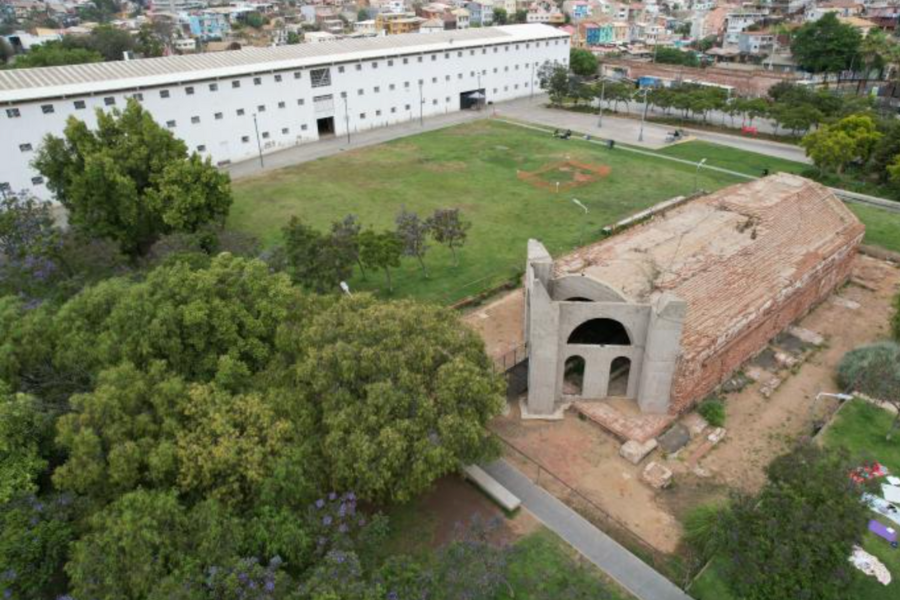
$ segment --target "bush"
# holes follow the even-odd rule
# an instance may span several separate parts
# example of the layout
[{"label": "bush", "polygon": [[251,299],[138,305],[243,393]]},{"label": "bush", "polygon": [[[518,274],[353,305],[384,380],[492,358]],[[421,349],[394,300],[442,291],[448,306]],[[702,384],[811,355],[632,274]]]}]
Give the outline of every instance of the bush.
[{"label": "bush", "polygon": [[684,521],[684,539],[689,546],[705,559],[709,559],[715,552],[715,548],[718,525],[723,509],[719,506],[712,504],[695,506],[687,514]]},{"label": "bush", "polygon": [[698,411],[705,420],[711,425],[715,427],[720,427],[724,425],[725,419],[725,414],[724,403],[718,398],[712,397],[703,401],[698,408]]},{"label": "bush", "polygon": [[837,376],[839,383],[844,390],[851,391],[858,391],[876,398],[887,399],[895,397],[900,389],[900,343],[887,341],[860,347],[846,353],[839,363]]},{"label": "bush", "polygon": [[900,341],[900,293],[894,299],[893,303],[894,313],[891,319],[891,328],[894,339]]}]

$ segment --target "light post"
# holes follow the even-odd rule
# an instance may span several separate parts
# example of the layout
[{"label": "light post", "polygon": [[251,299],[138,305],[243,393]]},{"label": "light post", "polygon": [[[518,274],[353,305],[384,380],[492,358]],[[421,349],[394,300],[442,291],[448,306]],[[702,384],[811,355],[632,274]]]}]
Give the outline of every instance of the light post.
[{"label": "light post", "polygon": [[534,84],[535,68],[536,62],[532,62],[531,76],[530,85],[530,99],[533,100],[534,96]]},{"label": "light post", "polygon": [[351,134],[349,122],[349,110],[348,105],[349,101],[347,95],[344,95],[343,100],[344,98],[345,110],[345,126],[347,138],[347,143],[349,147],[351,140]]},{"label": "light post", "polygon": [[698,178],[700,170],[708,160],[704,157],[697,165],[695,172],[694,185],[694,192],[696,193],[698,189]]},{"label": "light post", "polygon": [[341,290],[348,296],[352,296],[349,285],[344,281],[340,281],[339,284]]},{"label": "light post", "polygon": [[649,89],[645,87],[643,91],[644,91],[644,105],[643,109],[638,140],[639,142],[643,141],[644,126],[646,118],[648,105],[647,100]]},{"label": "light post", "polygon": [[575,198],[570,199],[573,203],[584,211],[584,216],[581,229],[579,240],[579,247],[583,245],[584,236],[586,224],[586,221],[589,210],[586,206],[577,199]]},{"label": "light post", "polygon": [[258,125],[257,118],[257,114],[253,112],[253,118],[257,144],[258,148],[259,159],[261,168],[264,168],[264,162],[262,148],[260,138]]},{"label": "light post", "polygon": [[424,118],[423,114],[424,110],[423,85],[423,80],[419,79],[420,103],[420,126],[424,127]]},{"label": "light post", "polygon": [[601,93],[600,98],[599,109],[598,128],[602,128],[602,124],[603,110],[604,110],[603,105],[605,98],[605,79],[601,79]]}]

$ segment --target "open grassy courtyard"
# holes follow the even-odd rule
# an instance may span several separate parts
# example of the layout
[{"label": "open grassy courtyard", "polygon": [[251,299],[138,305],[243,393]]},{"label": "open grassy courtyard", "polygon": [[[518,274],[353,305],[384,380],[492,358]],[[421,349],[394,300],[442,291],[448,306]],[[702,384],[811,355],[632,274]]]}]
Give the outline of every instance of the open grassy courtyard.
[{"label": "open grassy courtyard", "polygon": [[[458,207],[472,224],[458,267],[453,266],[450,251],[433,243],[425,259],[432,276],[426,281],[415,261],[408,258],[394,275],[395,296],[408,296],[448,304],[494,287],[519,276],[523,268],[526,243],[529,238],[540,238],[552,253],[559,254],[598,238],[602,227],[663,200],[693,191],[695,183],[694,167],[576,140],[563,141],[542,133],[494,121],[485,120],[405,138],[236,181],[229,226],[259,237],[267,247],[280,242],[280,230],[294,214],[317,228],[327,229],[332,222],[352,213],[368,228],[393,228],[395,215],[404,207],[426,217],[437,208]],[[695,154],[712,155],[713,166],[727,156],[726,166],[758,175],[762,164],[793,171],[792,163],[728,149],[712,146],[694,147],[687,143],[673,153],[688,159]],[[565,160],[610,168],[609,175],[572,186],[573,172],[560,172],[561,190],[520,177],[519,171],[532,172]],[[878,225],[887,246],[900,251],[900,242],[888,234],[900,228],[900,216],[876,210],[859,216]],[[711,191],[743,180],[736,177],[701,169],[696,184]],[[384,274],[370,274],[367,281],[357,272],[349,283],[354,290],[385,290]],[[575,198],[589,208],[587,217],[571,199]]]}]

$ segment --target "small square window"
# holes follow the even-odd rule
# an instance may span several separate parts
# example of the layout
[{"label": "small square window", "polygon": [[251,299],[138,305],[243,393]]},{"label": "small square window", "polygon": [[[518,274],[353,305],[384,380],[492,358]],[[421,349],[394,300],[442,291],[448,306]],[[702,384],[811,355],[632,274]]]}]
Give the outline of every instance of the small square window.
[{"label": "small square window", "polygon": [[410,83],[411,82],[407,81],[403,83],[405,88],[409,88],[410,87]]},{"label": "small square window", "polygon": [[457,57],[462,57],[463,55],[462,51],[458,51],[457,55],[459,56]]},{"label": "small square window", "polygon": [[218,86],[216,83],[213,83],[209,84],[209,89],[211,92],[215,92],[218,91]]},{"label": "small square window", "polygon": [[380,86],[375,86],[373,90],[375,94],[380,92]]},{"label": "small square window", "polygon": [[405,110],[409,110],[411,109],[411,105],[410,104],[406,104],[405,106]]},{"label": "small square window", "polygon": [[437,59],[437,55],[436,54],[432,54],[431,56],[431,60],[434,61],[438,60]]},{"label": "small square window", "polygon": [[394,61],[392,60],[388,60],[387,62],[387,66],[390,67],[392,67],[394,63]]},{"label": "small square window", "polygon": [[160,93],[160,97],[164,99],[169,98],[170,96],[170,91],[168,90],[161,90]]},{"label": "small square window", "polygon": [[376,116],[381,116],[382,112],[381,110],[376,110]]},{"label": "small square window", "polygon": [[358,71],[360,71],[362,69],[362,65],[358,63],[355,65],[355,69]]},{"label": "small square window", "polygon": [[232,88],[240,88],[241,84],[242,83],[238,80],[234,80],[231,82]]},{"label": "small square window", "polygon": [[45,114],[51,114],[55,112],[54,106],[51,104],[41,105],[42,112]]},{"label": "small square window", "polygon": [[32,149],[32,144],[29,143],[19,144],[19,148],[21,152],[31,152],[33,148]]},{"label": "small square window", "polygon": [[408,58],[403,58],[403,65],[408,64]]},{"label": "small square window", "polygon": [[105,97],[104,99],[104,103],[106,106],[110,106],[115,105],[116,102],[114,97]]},{"label": "small square window", "polygon": [[277,82],[282,82],[283,78],[281,74],[277,74],[275,75],[274,76],[274,81]]},{"label": "small square window", "polygon": [[74,102],[74,108],[78,110],[84,109],[87,107],[86,106],[85,102],[81,100],[78,100]]},{"label": "small square window", "polygon": [[194,95],[194,87],[190,86],[189,86],[185,88],[185,91],[186,95]]},{"label": "small square window", "polygon": [[262,138],[265,139],[269,139],[270,135],[270,133],[268,132],[263,132],[262,134]]},{"label": "small square window", "polygon": [[438,104],[438,100],[437,99],[433,99],[432,103],[434,104],[432,105],[436,105]]},{"label": "small square window", "polygon": [[223,118],[223,113],[219,112],[218,112],[214,114],[215,121],[216,120],[222,120]]},{"label": "small square window", "polygon": [[296,72],[294,72],[293,77],[294,75],[294,79],[300,79],[301,77],[302,72],[298,71]]},{"label": "small square window", "polygon": [[44,178],[40,176],[36,176],[36,177],[31,178],[31,181],[32,185],[42,185],[44,182]]},{"label": "small square window", "polygon": [[301,125],[301,131],[306,131],[308,128],[309,127],[305,124]]},{"label": "small square window", "polygon": [[396,107],[391,107],[391,114],[396,113]]},{"label": "small square window", "polygon": [[445,59],[449,59],[449,53],[445,53],[444,56]]},{"label": "small square window", "polygon": [[241,138],[241,142],[244,143],[249,143],[250,141],[250,137],[248,136],[242,136]]},{"label": "small square window", "polygon": [[285,135],[289,134],[289,128],[282,128],[281,133]]},{"label": "small square window", "polygon": [[303,106],[305,103],[305,99],[301,98],[297,100],[297,104],[301,106]]},{"label": "small square window", "polygon": [[450,102],[450,97],[448,96],[449,97],[445,97],[445,102],[448,103]]},{"label": "small square window", "polygon": [[242,109],[237,109],[236,112],[237,116],[243,116],[245,113],[245,109],[244,109],[240,108]]},{"label": "small square window", "polygon": [[266,106],[264,105],[258,105],[257,110],[261,113],[266,111]]},{"label": "small square window", "polygon": [[360,113],[359,116],[360,119],[363,120],[366,118],[366,113],[362,112],[364,113]]},{"label": "small square window", "polygon": [[144,98],[142,93],[133,93],[132,98],[139,102],[143,102]]},{"label": "small square window", "polygon": [[363,89],[359,89],[358,91],[358,95],[360,96],[364,95],[364,91]]},{"label": "small square window", "polygon": [[339,73],[343,73],[345,72],[345,68],[342,64],[341,66],[338,66],[338,71]]},{"label": "small square window", "polygon": [[393,91],[394,89],[395,91],[395,84],[389,84],[389,90]]},{"label": "small square window", "polygon": [[423,56],[418,56],[417,58],[419,63],[423,62]]},{"label": "small square window", "polygon": [[260,77],[254,77],[253,80],[254,85],[261,85],[262,81]]},{"label": "small square window", "polygon": [[174,120],[168,120],[166,124],[167,128],[175,128],[176,126],[176,121]]},{"label": "small square window", "polygon": [[205,152],[206,150],[206,146],[204,145],[198,145],[196,149],[197,149],[198,152]]},{"label": "small square window", "polygon": [[347,98],[347,92],[341,92],[340,95],[341,98]]},{"label": "small square window", "polygon": [[279,103],[278,101],[278,108],[281,109],[282,109],[286,108],[286,104],[284,101],[280,101]]},{"label": "small square window", "polygon": [[432,79],[432,83],[437,83],[437,77],[433,77]]},{"label": "small square window", "polygon": [[450,75],[445,75],[445,81],[450,81]]},{"label": "small square window", "polygon": [[372,68],[375,69],[379,68],[378,67],[378,62],[376,61],[375,60],[372,64]]},{"label": "small square window", "polygon": [[192,124],[196,124],[200,123],[200,117],[198,116],[192,116],[191,118],[191,122]]}]

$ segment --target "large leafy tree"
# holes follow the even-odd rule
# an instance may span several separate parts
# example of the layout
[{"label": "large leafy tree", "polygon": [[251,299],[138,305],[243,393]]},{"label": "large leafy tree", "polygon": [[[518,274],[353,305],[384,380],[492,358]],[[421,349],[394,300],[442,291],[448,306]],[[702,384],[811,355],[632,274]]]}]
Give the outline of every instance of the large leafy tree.
[{"label": "large leafy tree", "polygon": [[393,292],[393,285],[391,277],[391,268],[399,268],[404,245],[397,233],[393,231],[376,232],[370,229],[359,234],[359,255],[361,263],[368,268],[375,270],[384,270],[389,292]]},{"label": "large leafy tree", "polygon": [[838,73],[850,67],[852,61],[859,51],[862,38],[860,33],[855,27],[840,22],[835,13],[826,13],[822,18],[804,25],[794,33],[791,43],[791,52],[801,67],[813,73]]},{"label": "large leafy tree", "polygon": [[329,234],[324,234],[304,223],[294,216],[282,231],[284,239],[283,251],[287,271],[295,282],[309,289],[322,293],[335,290],[341,281],[348,279],[352,273],[354,263],[358,261],[359,253],[357,238],[352,228],[354,224],[335,224],[335,229]]},{"label": "large leafy tree", "polygon": [[427,219],[426,224],[437,242],[446,246],[452,253],[454,265],[458,266],[459,262],[457,250],[463,246],[467,238],[467,233],[472,224],[463,219],[458,208],[450,209],[436,209],[432,216]]},{"label": "large leafy tree", "polygon": [[307,402],[321,410],[322,454],[326,457],[331,484],[338,489],[353,489],[365,497],[405,501],[427,488],[435,477],[452,471],[483,456],[490,446],[485,424],[503,407],[502,382],[491,371],[481,342],[473,332],[459,326],[457,318],[445,309],[403,301],[385,304],[368,297],[353,297],[337,303],[313,319],[301,341],[310,351],[297,365],[297,387]]},{"label": "large leafy tree", "polygon": [[47,458],[50,453],[52,422],[50,415],[45,412],[34,397],[19,393],[11,393],[6,385],[0,380],[0,506],[15,497],[38,491],[38,478],[48,466]]},{"label": "large leafy tree", "polygon": [[850,597],[849,587],[853,579],[847,560],[854,544],[859,543],[866,528],[868,509],[859,498],[863,490],[848,475],[855,465],[847,454],[824,449],[812,444],[803,444],[791,452],[773,461],[767,469],[768,483],[757,496],[739,496],[722,515],[719,525],[719,543],[728,580],[736,596],[749,600],[781,600],[787,598],[811,598],[834,600]]},{"label": "large leafy tree", "polygon": [[50,41],[34,47],[27,53],[16,57],[10,68],[25,68],[49,67],[100,62],[104,60],[103,56],[97,51],[85,48],[69,48],[60,41]]},{"label": "large leafy tree", "polygon": [[830,125],[825,125],[813,132],[806,135],[800,142],[809,156],[820,170],[832,170],[840,174],[848,163],[854,160],[858,160],[864,163],[869,159],[882,136],[872,118],[866,115],[852,115]]},{"label": "large leafy tree", "polygon": [[97,110],[97,130],[90,130],[85,123],[72,117],[65,128],[63,139],[48,134],[33,164],[47,179],[47,185],[67,210],[71,224],[97,237],[113,240],[127,253],[133,256],[144,255],[161,235],[178,231],[194,232],[202,225],[226,217],[231,204],[229,177],[196,155],[188,156],[185,144],[155,122],[136,100],[130,99],[124,110],[107,113]]},{"label": "large leafy tree", "polygon": [[582,77],[591,77],[597,74],[598,63],[596,58],[593,53],[587,50],[579,48],[572,48],[570,51],[570,58],[569,65],[572,72]]}]

